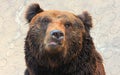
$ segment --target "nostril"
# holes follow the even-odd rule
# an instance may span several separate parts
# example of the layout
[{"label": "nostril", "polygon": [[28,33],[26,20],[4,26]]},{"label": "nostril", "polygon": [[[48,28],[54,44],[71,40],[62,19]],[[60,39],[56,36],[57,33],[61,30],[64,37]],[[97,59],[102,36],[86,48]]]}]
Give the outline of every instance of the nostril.
[{"label": "nostril", "polygon": [[54,30],[52,31],[51,32],[51,36],[55,38],[60,39],[62,37],[63,39],[64,34],[59,30]]},{"label": "nostril", "polygon": [[63,36],[63,33],[60,33],[60,36]]}]

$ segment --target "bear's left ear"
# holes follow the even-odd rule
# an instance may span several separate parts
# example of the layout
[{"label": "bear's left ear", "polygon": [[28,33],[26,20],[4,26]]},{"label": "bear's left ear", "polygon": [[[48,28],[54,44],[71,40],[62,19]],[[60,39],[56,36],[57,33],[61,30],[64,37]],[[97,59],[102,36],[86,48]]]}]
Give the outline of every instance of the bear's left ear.
[{"label": "bear's left ear", "polygon": [[25,17],[28,22],[29,23],[35,15],[41,12],[43,12],[43,9],[40,8],[39,4],[35,3],[33,4],[32,4],[29,6],[27,11],[26,12]]},{"label": "bear's left ear", "polygon": [[83,23],[85,27],[86,31],[88,31],[89,33],[90,29],[91,27],[92,29],[92,18],[88,12],[86,11],[85,11],[80,15],[78,15],[78,16]]}]

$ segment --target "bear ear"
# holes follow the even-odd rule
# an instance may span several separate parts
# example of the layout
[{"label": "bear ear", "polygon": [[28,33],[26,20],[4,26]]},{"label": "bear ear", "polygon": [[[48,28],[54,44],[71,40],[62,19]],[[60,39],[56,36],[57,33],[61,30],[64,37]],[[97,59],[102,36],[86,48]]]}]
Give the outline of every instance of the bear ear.
[{"label": "bear ear", "polygon": [[26,17],[28,24],[30,22],[35,15],[41,12],[43,12],[43,9],[40,8],[39,4],[35,3],[33,4],[32,4],[29,6],[27,11],[26,12],[25,19]]},{"label": "bear ear", "polygon": [[86,11],[85,11],[80,15],[77,16],[81,19],[79,20],[83,20],[82,21],[85,26],[86,31],[88,31],[89,33],[90,29],[91,27],[92,29],[92,18],[88,12]]}]

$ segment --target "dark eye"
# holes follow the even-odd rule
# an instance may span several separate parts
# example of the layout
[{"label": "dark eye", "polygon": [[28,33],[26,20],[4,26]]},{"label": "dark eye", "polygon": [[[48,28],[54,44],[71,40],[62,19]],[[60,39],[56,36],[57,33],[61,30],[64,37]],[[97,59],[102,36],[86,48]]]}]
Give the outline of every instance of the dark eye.
[{"label": "dark eye", "polygon": [[67,28],[69,28],[72,24],[73,23],[67,22],[65,24],[66,29]]},{"label": "dark eye", "polygon": [[48,24],[50,21],[51,20],[47,18],[43,18],[41,22],[45,24]]}]

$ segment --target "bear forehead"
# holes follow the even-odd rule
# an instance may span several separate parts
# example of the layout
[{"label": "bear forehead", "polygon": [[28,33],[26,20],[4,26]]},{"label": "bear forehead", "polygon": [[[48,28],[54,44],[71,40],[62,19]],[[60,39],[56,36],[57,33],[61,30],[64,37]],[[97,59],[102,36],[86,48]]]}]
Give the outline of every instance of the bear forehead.
[{"label": "bear forehead", "polygon": [[47,10],[49,11],[45,11],[38,14],[41,16],[43,16],[48,15],[53,17],[62,16],[62,15],[74,17],[74,14],[66,11],[62,11],[54,10]]},{"label": "bear forehead", "polygon": [[62,11],[52,10],[47,10],[49,11],[44,11],[37,14],[34,18],[35,19],[36,19],[40,17],[44,17],[57,18],[70,19],[68,20],[72,21],[79,18],[75,17],[77,16],[72,13],[66,11]]}]

